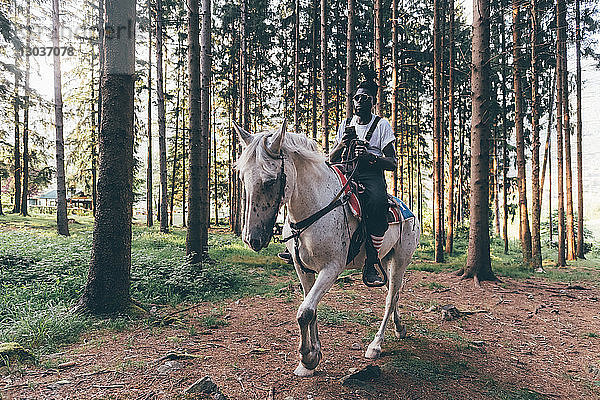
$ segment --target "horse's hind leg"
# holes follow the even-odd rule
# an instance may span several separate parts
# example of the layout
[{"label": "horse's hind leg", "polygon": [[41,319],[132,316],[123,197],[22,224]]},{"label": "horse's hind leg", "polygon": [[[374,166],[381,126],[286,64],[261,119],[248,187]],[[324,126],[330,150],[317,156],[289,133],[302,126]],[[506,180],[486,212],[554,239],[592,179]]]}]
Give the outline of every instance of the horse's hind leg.
[{"label": "horse's hind leg", "polygon": [[397,304],[404,273],[409,260],[399,257],[399,253],[395,247],[389,254],[384,257],[383,262],[387,269],[389,274],[388,292],[386,298],[386,304],[382,322],[373,340],[368,347],[365,353],[366,358],[374,359],[379,357],[381,353],[381,346],[384,340],[385,330],[391,314],[394,313],[394,321],[396,328],[396,334],[402,333],[398,331],[399,322],[397,322]]}]

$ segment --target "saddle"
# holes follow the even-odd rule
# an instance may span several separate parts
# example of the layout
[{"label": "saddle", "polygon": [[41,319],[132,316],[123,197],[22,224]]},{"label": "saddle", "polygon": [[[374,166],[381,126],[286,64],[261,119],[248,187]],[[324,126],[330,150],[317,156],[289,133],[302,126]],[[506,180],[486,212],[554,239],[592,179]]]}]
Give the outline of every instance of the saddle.
[{"label": "saddle", "polygon": [[[336,165],[331,166],[338,176],[342,184],[345,188],[344,193],[347,197],[349,207],[352,213],[359,221],[359,225],[352,236],[348,252],[346,264],[349,264],[358,254],[367,236],[365,224],[362,221],[362,210],[357,193],[360,189],[359,184],[353,181],[347,185],[348,179],[340,169]],[[388,204],[387,219],[389,224],[398,224],[410,219],[414,219],[415,215],[402,200],[392,195],[388,194]]]}]

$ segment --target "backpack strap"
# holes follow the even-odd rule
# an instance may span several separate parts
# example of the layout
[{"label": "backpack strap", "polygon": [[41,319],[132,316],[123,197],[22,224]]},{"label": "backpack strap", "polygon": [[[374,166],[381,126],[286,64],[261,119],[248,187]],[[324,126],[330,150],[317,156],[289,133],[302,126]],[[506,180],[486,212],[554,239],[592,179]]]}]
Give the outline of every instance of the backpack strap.
[{"label": "backpack strap", "polygon": [[350,126],[351,122],[353,117],[348,117],[346,120],[345,126],[347,127]]},{"label": "backpack strap", "polygon": [[371,125],[365,137],[365,141],[368,142],[370,142],[370,140],[381,118],[380,116],[375,116],[375,119]]}]

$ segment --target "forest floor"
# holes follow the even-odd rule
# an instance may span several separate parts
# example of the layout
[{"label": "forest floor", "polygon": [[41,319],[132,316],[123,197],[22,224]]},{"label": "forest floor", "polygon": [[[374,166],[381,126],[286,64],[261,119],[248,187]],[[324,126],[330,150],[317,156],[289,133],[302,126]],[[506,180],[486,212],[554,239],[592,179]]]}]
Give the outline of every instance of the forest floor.
[{"label": "forest floor", "polygon": [[[31,364],[11,364],[0,368],[0,399],[212,399],[209,395],[186,394],[186,389],[199,379],[208,375],[224,395],[231,399],[316,400],[351,399],[600,399],[600,289],[594,263],[575,264],[560,272],[547,265],[547,275],[516,273],[503,275],[499,283],[483,282],[480,289],[454,275],[452,262],[442,268],[428,260],[428,251],[421,250],[406,277],[406,284],[400,298],[400,310],[408,329],[406,339],[396,339],[389,328],[381,359],[372,361],[363,358],[364,351],[375,332],[383,311],[385,289],[366,289],[355,271],[338,282],[321,303],[318,316],[324,358],[313,378],[299,378],[292,375],[297,362],[298,329],[294,317],[302,296],[292,272],[284,266],[273,270],[262,284],[272,289],[244,293],[216,301],[186,301],[150,305],[154,318],[108,324],[96,321],[91,329],[84,329],[71,343],[37,353],[38,362]],[[244,257],[248,274],[255,273],[264,260],[268,266],[278,262],[271,253],[255,256],[235,250],[228,263]],[[351,368],[361,369],[369,365],[378,365],[383,373],[369,382],[341,383]],[[457,320],[442,320],[440,306],[451,304],[464,313]],[[506,271],[508,267],[497,260],[498,271]],[[0,262],[6,256],[0,246]],[[252,263],[245,259],[257,257]]]}]

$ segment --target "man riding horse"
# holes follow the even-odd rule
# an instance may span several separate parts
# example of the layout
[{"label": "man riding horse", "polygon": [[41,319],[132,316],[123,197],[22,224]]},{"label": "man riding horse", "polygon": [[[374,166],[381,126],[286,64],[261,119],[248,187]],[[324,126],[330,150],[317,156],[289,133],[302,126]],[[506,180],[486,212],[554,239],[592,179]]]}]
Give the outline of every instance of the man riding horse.
[{"label": "man riding horse", "polygon": [[375,104],[378,87],[372,76],[365,75],[365,80],[359,86],[353,98],[353,106],[354,116],[343,121],[338,130],[334,147],[330,154],[330,163],[342,162],[347,149],[352,149],[352,154],[347,155],[357,161],[353,178],[361,188],[358,194],[364,214],[364,218],[368,235],[366,248],[367,256],[363,271],[363,281],[369,286],[383,286],[384,280],[378,271],[382,271],[379,254],[384,235],[388,227],[387,215],[388,201],[384,170],[393,171],[397,168],[397,160],[395,152],[395,137],[392,127],[388,121],[372,113]]},{"label": "man riding horse", "polygon": [[[388,203],[386,184],[383,171],[387,170],[392,171],[397,168],[397,160],[395,152],[395,135],[389,122],[385,119],[372,113],[375,104],[378,87],[373,75],[365,74],[365,80],[359,85],[353,98],[353,106],[354,116],[343,121],[337,132],[335,145],[330,154],[329,159],[331,163],[337,163],[351,159],[355,160],[356,171],[353,175],[354,181],[358,183],[361,189],[358,194],[364,214],[366,229],[369,237],[366,242],[366,252],[367,256],[363,271],[363,281],[369,286],[383,286],[385,282],[379,256],[379,251],[381,247],[384,235],[388,227],[387,215]],[[291,255],[287,251],[279,254],[281,258],[291,263]]]}]

